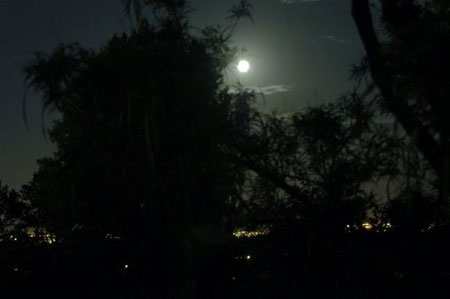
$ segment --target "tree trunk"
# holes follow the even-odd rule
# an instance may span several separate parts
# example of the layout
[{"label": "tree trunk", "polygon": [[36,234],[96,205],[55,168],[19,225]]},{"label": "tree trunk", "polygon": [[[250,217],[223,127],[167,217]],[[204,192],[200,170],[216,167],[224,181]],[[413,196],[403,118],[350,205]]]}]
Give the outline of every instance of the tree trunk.
[{"label": "tree trunk", "polygon": [[396,94],[395,82],[390,70],[386,65],[381,50],[381,45],[376,35],[371,14],[369,0],[352,0],[352,15],[355,22],[364,47],[366,51],[372,78],[376,86],[378,87],[388,109],[392,112],[415,145],[429,163],[433,169],[440,182],[441,188],[440,193],[445,215],[444,216],[446,222],[450,225],[450,207],[448,186],[448,174],[447,149],[445,145],[441,145],[437,141],[421,121],[417,118],[412,109],[402,95]]}]

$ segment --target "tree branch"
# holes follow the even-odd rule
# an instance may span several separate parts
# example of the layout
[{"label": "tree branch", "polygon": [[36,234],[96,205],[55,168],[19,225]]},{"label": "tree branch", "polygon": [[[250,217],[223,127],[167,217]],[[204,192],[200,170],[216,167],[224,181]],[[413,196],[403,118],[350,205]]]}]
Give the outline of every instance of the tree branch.
[{"label": "tree branch", "polygon": [[228,160],[232,163],[243,167],[254,172],[263,178],[269,181],[277,187],[283,190],[289,195],[297,200],[306,206],[310,207],[310,203],[307,197],[298,187],[291,185],[287,183],[285,177],[266,168],[260,166],[256,163],[242,159],[237,158],[231,155],[228,155]]},{"label": "tree branch", "polygon": [[442,149],[427,129],[417,118],[411,108],[405,100],[395,94],[393,86],[393,79],[383,60],[381,50],[381,45],[376,35],[370,9],[369,0],[352,0],[352,15],[357,27],[358,31],[367,54],[373,81],[378,87],[383,97],[388,108],[395,116],[414,143],[431,165],[439,177],[443,179],[444,171],[444,157]]}]

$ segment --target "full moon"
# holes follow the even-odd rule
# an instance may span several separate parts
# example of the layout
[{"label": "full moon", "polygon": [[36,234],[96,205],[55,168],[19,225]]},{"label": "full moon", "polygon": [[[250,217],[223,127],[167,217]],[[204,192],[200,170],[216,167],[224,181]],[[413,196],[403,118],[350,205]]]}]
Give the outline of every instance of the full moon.
[{"label": "full moon", "polygon": [[250,67],[250,65],[248,61],[246,60],[240,60],[237,66],[238,71],[242,73],[247,73],[249,71]]}]

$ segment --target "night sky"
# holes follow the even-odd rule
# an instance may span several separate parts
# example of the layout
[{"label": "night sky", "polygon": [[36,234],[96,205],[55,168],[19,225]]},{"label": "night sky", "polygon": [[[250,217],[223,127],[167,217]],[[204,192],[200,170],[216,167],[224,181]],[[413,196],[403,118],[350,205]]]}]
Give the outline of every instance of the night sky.
[{"label": "night sky", "polygon": [[[238,74],[232,65],[226,75],[227,82],[234,83],[239,80],[244,84],[265,93],[264,110],[290,111],[323,101],[331,100],[351,89],[353,83],[349,80],[351,64],[358,62],[364,53],[350,13],[350,0],[253,0],[255,24],[244,20],[234,38],[235,45],[248,51],[241,56],[251,63],[251,71],[245,74]],[[41,130],[40,101],[38,95],[29,95],[27,109],[29,130],[25,125],[22,115],[22,101],[24,93],[24,81],[23,68],[37,50],[48,52],[61,42],[68,43],[77,41],[85,48],[97,48],[106,42],[112,34],[127,31],[131,24],[123,14],[121,0],[0,0],[0,180],[14,188],[18,188],[29,180],[37,167],[36,160],[52,153],[53,146],[43,135]],[[191,14],[192,25],[196,27],[220,23],[225,19],[226,12],[233,0],[192,0],[191,6],[194,10]]]}]

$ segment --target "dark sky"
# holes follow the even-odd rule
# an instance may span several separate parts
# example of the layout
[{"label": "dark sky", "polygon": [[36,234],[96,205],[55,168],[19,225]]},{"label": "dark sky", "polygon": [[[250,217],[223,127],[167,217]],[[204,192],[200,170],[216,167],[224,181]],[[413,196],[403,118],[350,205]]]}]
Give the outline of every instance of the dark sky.
[{"label": "dark sky", "polygon": [[[228,82],[233,83],[239,80],[245,85],[256,88],[266,94],[264,110],[288,111],[335,98],[351,88],[353,83],[348,79],[351,64],[358,62],[363,53],[357,33],[350,14],[350,0],[253,0],[255,24],[245,20],[234,38],[235,45],[248,51],[241,57],[251,61],[250,73],[238,74],[232,65],[226,75]],[[37,167],[36,160],[51,154],[53,147],[44,137],[41,130],[40,98],[32,94],[27,105],[29,131],[25,126],[22,116],[22,101],[24,89],[22,68],[32,59],[33,51],[49,51],[60,42],[79,42],[83,47],[98,48],[114,33],[126,31],[130,24],[123,14],[120,0],[0,0],[0,180],[14,188],[18,188],[29,180]],[[199,27],[208,24],[222,23],[233,0],[191,0],[191,6],[194,10],[191,14],[192,25]]]}]

